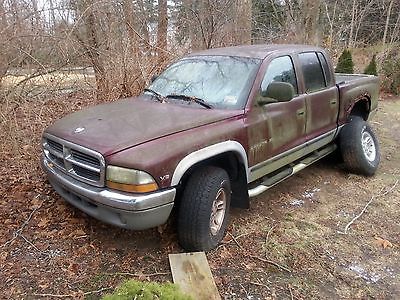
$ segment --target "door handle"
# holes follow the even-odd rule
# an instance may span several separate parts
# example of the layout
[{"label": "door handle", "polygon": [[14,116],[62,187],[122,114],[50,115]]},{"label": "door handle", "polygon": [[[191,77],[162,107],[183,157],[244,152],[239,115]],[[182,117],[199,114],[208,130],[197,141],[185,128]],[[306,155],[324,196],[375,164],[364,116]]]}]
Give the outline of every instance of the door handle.
[{"label": "door handle", "polygon": [[337,100],[335,99],[334,99],[329,102],[333,105],[337,104]]},{"label": "door handle", "polygon": [[302,116],[305,114],[305,110],[300,109],[302,110],[297,110],[297,115]]}]

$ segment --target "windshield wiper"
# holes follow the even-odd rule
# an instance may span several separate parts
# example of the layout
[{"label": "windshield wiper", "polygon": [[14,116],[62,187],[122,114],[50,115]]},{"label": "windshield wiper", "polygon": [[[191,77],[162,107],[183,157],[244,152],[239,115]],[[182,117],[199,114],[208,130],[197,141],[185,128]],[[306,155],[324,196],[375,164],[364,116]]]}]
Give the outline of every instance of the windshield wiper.
[{"label": "windshield wiper", "polygon": [[193,96],[186,95],[182,94],[170,94],[172,95],[167,95],[166,98],[172,98],[179,99],[190,102],[194,102],[206,108],[211,109],[213,108],[213,106],[207,103],[207,102],[200,98]]},{"label": "windshield wiper", "polygon": [[148,92],[155,96],[158,101],[162,103],[166,103],[165,99],[166,98],[157,92],[151,89],[146,88],[145,87],[144,92]]}]

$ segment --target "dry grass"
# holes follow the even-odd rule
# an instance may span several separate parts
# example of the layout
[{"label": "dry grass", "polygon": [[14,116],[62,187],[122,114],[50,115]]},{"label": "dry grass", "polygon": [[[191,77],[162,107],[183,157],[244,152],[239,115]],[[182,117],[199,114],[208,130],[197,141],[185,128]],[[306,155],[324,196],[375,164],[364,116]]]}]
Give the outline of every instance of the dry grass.
[{"label": "dry grass", "polygon": [[[51,74],[47,74],[35,77],[29,80],[27,84],[35,86],[58,87],[69,87],[74,86],[79,87],[82,83],[93,84],[94,82],[94,74],[88,74],[76,73],[65,71],[67,72],[56,72]],[[4,77],[2,83],[6,88],[12,88],[17,85],[24,80],[30,75],[9,75]]]},{"label": "dry grass", "polygon": [[35,97],[40,97],[40,100],[44,98],[50,98],[51,96],[85,90],[93,91],[96,85],[94,74],[88,72],[84,70],[76,70],[73,69],[69,70],[59,71],[41,75],[37,75],[28,71],[24,73],[18,74],[8,75],[3,78],[0,85],[7,96],[5,100],[13,100],[17,99],[18,102],[23,101],[28,98]]},{"label": "dry grass", "polygon": [[[386,100],[380,102],[380,110],[372,123],[381,141],[382,163],[377,175],[373,179],[347,174],[337,160],[330,158],[316,164],[253,200],[250,210],[234,210],[229,233],[219,248],[207,254],[212,271],[222,296],[227,299],[266,298],[320,299],[333,298],[361,299],[368,298],[395,298],[400,294],[399,235],[398,208],[400,204],[399,188],[371,203],[365,214],[351,227],[348,235],[339,234],[371,197],[400,177],[400,153],[397,148],[400,143],[400,101]],[[154,230],[135,232],[118,229],[98,222],[65,203],[50,187],[39,166],[41,131],[55,120],[72,111],[96,104],[93,95],[72,94],[45,100],[36,98],[21,102],[5,102],[1,104],[0,145],[1,172],[2,176],[0,211],[0,246],[19,234],[16,238],[0,249],[0,280],[4,283],[3,294],[4,298],[28,298],[34,294],[72,294],[78,297],[90,292],[113,288],[122,280],[136,275],[138,279],[163,281],[170,280],[167,254],[183,251],[177,243],[175,231],[171,225],[161,236]],[[386,239],[394,245],[385,249],[377,243],[375,237]],[[271,260],[291,271],[290,273],[255,257]],[[160,274],[151,277],[139,274]]]}]

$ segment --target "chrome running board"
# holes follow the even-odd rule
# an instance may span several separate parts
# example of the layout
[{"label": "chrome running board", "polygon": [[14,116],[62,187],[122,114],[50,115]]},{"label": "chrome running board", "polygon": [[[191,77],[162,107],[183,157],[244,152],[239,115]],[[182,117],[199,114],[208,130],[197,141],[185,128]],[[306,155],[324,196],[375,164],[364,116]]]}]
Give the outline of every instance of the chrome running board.
[{"label": "chrome running board", "polygon": [[249,197],[254,197],[259,195],[279,183],[300,171],[315,162],[335,151],[337,147],[336,144],[331,144],[313,152],[307,156],[286,166],[279,171],[265,176],[260,179],[262,182],[255,187],[248,190]]}]

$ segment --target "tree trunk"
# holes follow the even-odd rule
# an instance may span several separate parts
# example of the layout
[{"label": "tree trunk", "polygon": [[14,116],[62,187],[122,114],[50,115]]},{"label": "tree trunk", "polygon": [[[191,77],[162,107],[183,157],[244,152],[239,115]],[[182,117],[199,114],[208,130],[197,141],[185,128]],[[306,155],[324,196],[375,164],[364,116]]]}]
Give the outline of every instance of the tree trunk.
[{"label": "tree trunk", "polygon": [[167,41],[168,23],[167,2],[167,0],[158,0],[158,19],[157,40],[157,50],[158,60],[159,64],[163,64],[165,56],[165,51],[167,48]]},{"label": "tree trunk", "polygon": [[388,32],[389,25],[391,13],[394,1],[395,0],[391,0],[389,4],[388,11],[387,9],[387,14],[385,26],[383,38],[383,40],[382,42],[384,46],[386,43],[387,36]]},{"label": "tree trunk", "polygon": [[144,0],[137,0],[137,3],[139,8],[139,12],[142,17],[141,20],[140,32],[142,33],[144,41],[143,41],[144,47],[147,51],[148,50],[151,48],[150,40],[150,36],[148,28],[149,20],[149,15],[145,8],[143,1]]},{"label": "tree trunk", "polygon": [[305,0],[304,3],[303,12],[306,12],[303,21],[304,27],[303,29],[305,34],[304,37],[304,42],[306,43],[319,44],[318,31],[318,27],[320,8],[320,0],[314,1],[316,0]]},{"label": "tree trunk", "polygon": [[103,63],[100,57],[98,40],[97,37],[97,31],[95,21],[95,17],[92,11],[89,10],[87,13],[87,17],[85,19],[85,24],[87,29],[89,50],[89,54],[94,70],[96,79],[97,91],[97,99],[103,99],[108,96],[109,92],[108,84],[105,69]]},{"label": "tree trunk", "polygon": [[96,17],[93,10],[94,6],[93,0],[84,0],[80,1],[72,2],[72,4],[78,14],[82,14],[77,18],[82,18],[83,24],[86,32],[85,37],[80,36],[78,32],[75,32],[76,37],[86,51],[91,63],[94,70],[96,82],[97,90],[97,99],[106,99],[109,95],[109,88],[105,69],[104,64],[100,56],[100,52],[97,34],[97,30]]},{"label": "tree trunk", "polygon": [[124,77],[126,82],[123,83],[126,90],[124,93],[132,95],[137,93],[137,91],[142,89],[145,84],[145,80],[141,71],[139,63],[140,56],[139,55],[140,50],[139,45],[139,38],[138,33],[135,29],[133,23],[134,25],[133,9],[132,0],[123,0],[124,22],[128,33],[130,52],[130,62],[128,70],[124,70]]},{"label": "tree trunk", "polygon": [[349,48],[353,46],[354,41],[353,40],[354,29],[355,25],[355,21],[356,5],[356,0],[353,0],[352,9],[352,13],[350,27],[350,32],[349,36],[348,45]]},{"label": "tree trunk", "polygon": [[183,0],[184,12],[184,22],[188,32],[191,50],[197,50],[204,49],[206,44],[205,40],[206,40],[204,28],[204,20],[203,15],[204,7],[206,7],[206,1],[201,2],[192,0]]},{"label": "tree trunk", "polygon": [[252,16],[252,1],[248,0],[236,0],[235,2],[236,11],[234,12],[237,17],[236,19],[237,21],[235,24],[235,36],[236,36],[235,40],[237,44],[251,44]]},{"label": "tree trunk", "polygon": [[332,10],[328,7],[328,3],[326,1],[324,2],[325,4],[326,15],[329,23],[329,32],[328,36],[327,47],[330,48],[332,47],[333,39],[334,27],[334,23],[336,19],[336,13],[337,3],[338,1],[336,0],[333,8],[332,15],[330,15],[330,10]]},{"label": "tree trunk", "polygon": [[52,34],[53,32],[54,34],[54,27],[56,23],[55,11],[54,6],[53,0],[49,0],[49,6],[50,10],[49,15],[49,24],[48,28]]},{"label": "tree trunk", "polygon": [[2,81],[3,77],[5,76],[8,70],[9,66],[9,60],[8,37],[8,26],[6,18],[6,13],[4,3],[5,5],[4,0],[0,0],[0,34],[1,32],[0,39],[1,54],[0,57],[0,87],[1,89]]},{"label": "tree trunk", "polygon": [[400,19],[400,14],[399,12],[397,18],[394,29],[393,30],[393,35],[392,33],[390,43],[393,44],[395,42],[399,35]]},{"label": "tree trunk", "polygon": [[286,21],[285,19],[285,30],[289,36],[294,37],[295,41],[297,42],[299,41],[298,37],[300,29],[299,26],[298,21],[295,16],[295,12],[296,10],[292,1],[288,0],[289,1],[285,1]]}]

